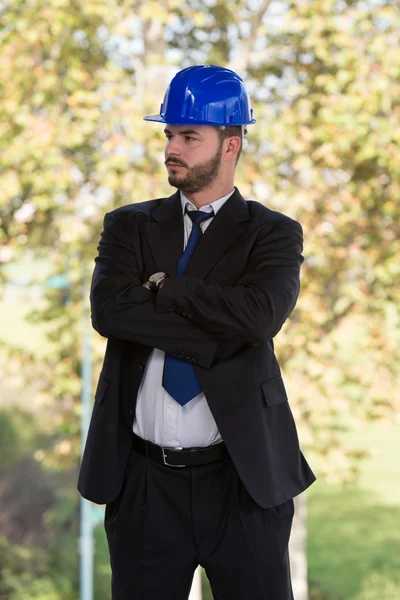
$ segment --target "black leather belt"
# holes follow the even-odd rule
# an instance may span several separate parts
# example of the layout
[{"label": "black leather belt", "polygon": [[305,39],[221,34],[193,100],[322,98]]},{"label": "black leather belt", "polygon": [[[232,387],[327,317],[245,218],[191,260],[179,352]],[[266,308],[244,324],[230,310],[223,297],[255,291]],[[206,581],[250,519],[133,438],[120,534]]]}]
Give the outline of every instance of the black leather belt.
[{"label": "black leather belt", "polygon": [[223,442],[208,447],[188,448],[179,448],[163,447],[142,439],[133,432],[133,448],[138,452],[170,467],[184,467],[201,465],[211,463],[223,459],[229,458],[229,454],[225,445]]}]

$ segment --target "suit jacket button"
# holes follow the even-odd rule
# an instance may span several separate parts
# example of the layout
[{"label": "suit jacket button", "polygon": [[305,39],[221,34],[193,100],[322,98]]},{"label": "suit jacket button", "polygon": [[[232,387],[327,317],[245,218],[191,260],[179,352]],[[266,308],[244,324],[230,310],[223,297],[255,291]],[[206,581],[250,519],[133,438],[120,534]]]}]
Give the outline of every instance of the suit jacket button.
[{"label": "suit jacket button", "polygon": [[174,311],[176,311],[177,308],[176,305],[173,304],[169,307]]},{"label": "suit jacket button", "polygon": [[188,315],[189,318],[193,318],[194,317],[194,313],[193,312],[189,312]]},{"label": "suit jacket button", "polygon": [[192,358],[193,357],[189,354],[187,354],[183,357],[187,360],[191,360]]},{"label": "suit jacket button", "polygon": [[197,356],[193,356],[192,359],[193,362],[197,362],[198,361],[198,357]]},{"label": "suit jacket button", "polygon": [[188,311],[184,309],[182,312],[183,316],[187,316],[188,315]]},{"label": "suit jacket button", "polygon": [[178,356],[180,357],[178,358],[184,358],[185,354],[183,352],[179,352]]},{"label": "suit jacket button", "polygon": [[177,356],[178,353],[174,350],[171,352],[172,356],[175,356],[173,357]]}]

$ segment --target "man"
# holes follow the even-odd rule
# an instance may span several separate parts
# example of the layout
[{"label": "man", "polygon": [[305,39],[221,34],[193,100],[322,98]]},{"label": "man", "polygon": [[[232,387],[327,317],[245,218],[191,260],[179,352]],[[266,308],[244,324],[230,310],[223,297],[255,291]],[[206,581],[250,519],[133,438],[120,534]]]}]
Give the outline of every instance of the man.
[{"label": "man", "polygon": [[234,186],[235,167],[241,151],[244,129],[254,122],[247,92],[238,74],[218,66],[195,66],[179,72],[170,83],[159,114],[145,119],[165,124],[165,161],[170,185],[178,189],[172,196],[123,206],[106,214],[91,287],[92,322],[95,329],[109,340],[95,396],[93,413],[77,487],[83,496],[106,507],[105,524],[111,559],[113,600],[186,600],[196,565],[204,566],[216,600],[293,600],[289,569],[288,544],[294,511],[293,499],[316,479],[299,448],[296,429],[273,348],[273,339],[295,306],[299,291],[299,271],[302,260],[302,228],[297,222],[254,201],[245,201]]}]

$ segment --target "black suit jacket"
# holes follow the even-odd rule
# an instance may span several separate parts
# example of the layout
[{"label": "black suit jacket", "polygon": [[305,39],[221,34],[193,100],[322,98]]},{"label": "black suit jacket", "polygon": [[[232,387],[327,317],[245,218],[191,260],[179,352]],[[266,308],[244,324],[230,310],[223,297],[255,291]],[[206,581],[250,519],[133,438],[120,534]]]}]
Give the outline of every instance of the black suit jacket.
[{"label": "black suit jacket", "polygon": [[[279,504],[299,494],[316,479],[300,449],[295,425],[273,346],[273,339],[294,308],[299,292],[299,272],[302,261],[302,228],[298,222],[255,201],[246,201],[235,187],[235,192],[217,213],[196,247],[184,276],[176,277],[177,263],[183,251],[184,227],[179,191],[169,197],[124,206],[106,214],[96,259],[90,295],[93,327],[108,340],[103,366],[96,391],[92,416],[79,476],[78,489],[85,498],[100,504],[108,503],[117,497],[123,482],[125,465],[131,447],[132,429],[137,394],[146,363],[153,348],[158,348],[193,364],[218,427],[241,479],[255,501],[264,508]],[[141,285],[155,271],[166,271],[170,276],[156,296]]]}]

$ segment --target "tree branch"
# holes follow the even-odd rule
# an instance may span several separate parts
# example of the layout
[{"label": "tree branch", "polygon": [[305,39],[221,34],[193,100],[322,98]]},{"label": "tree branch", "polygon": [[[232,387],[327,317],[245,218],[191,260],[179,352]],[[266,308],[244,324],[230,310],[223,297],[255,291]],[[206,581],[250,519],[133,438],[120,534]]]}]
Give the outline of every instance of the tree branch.
[{"label": "tree branch", "polygon": [[250,20],[250,30],[249,37],[242,42],[242,51],[239,57],[234,61],[233,67],[238,70],[247,70],[250,62],[250,56],[257,38],[259,30],[262,24],[263,19],[272,1],[273,0],[265,0],[260,7],[253,15]]}]

